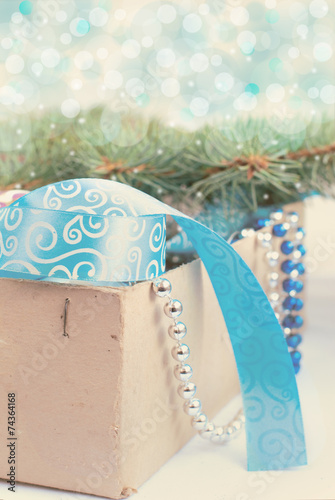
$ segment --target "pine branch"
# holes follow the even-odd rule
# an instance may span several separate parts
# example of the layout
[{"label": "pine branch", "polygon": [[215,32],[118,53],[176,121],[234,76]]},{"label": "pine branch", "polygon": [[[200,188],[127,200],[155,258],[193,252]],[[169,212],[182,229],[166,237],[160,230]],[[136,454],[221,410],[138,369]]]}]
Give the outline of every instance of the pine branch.
[{"label": "pine branch", "polygon": [[282,134],[272,128],[270,122],[265,119],[238,120],[214,126],[207,125],[194,133],[166,126],[155,120],[148,123],[143,117],[131,116],[122,122],[121,130],[118,135],[113,128],[103,129],[101,123],[103,110],[96,108],[72,122],[53,112],[31,119],[31,135],[22,146],[15,145],[18,123],[0,126],[0,145],[4,151],[0,154],[0,189],[8,189],[19,185],[23,188],[30,189],[52,182],[79,177],[99,177],[124,182],[177,206],[181,204],[197,209],[213,203],[228,204],[231,208],[254,210],[259,206],[294,201],[314,191],[327,195],[332,195],[335,181],[335,163],[334,122],[323,117],[322,123],[313,123],[306,128],[304,140],[300,133],[295,135]]}]

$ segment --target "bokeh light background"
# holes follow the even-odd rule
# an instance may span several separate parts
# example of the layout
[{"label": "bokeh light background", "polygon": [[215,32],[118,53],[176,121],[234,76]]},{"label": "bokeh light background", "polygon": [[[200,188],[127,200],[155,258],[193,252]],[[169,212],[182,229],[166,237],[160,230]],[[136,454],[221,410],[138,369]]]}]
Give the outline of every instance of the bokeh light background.
[{"label": "bokeh light background", "polygon": [[[78,120],[85,109],[100,106],[104,110],[120,114],[141,113],[147,116],[156,115],[164,119],[168,124],[195,128],[208,121],[231,120],[237,117],[264,116],[277,117],[278,127],[285,129],[286,120],[294,118],[297,132],[304,130],[310,122],[321,122],[334,113],[335,92],[334,79],[334,3],[326,0],[297,1],[287,0],[214,0],[206,3],[189,0],[152,2],[144,0],[31,0],[0,0],[0,121],[4,122],[16,116],[26,125],[32,112],[40,113],[51,107],[59,111],[65,119]],[[104,119],[102,115],[101,126],[103,130]]]}]

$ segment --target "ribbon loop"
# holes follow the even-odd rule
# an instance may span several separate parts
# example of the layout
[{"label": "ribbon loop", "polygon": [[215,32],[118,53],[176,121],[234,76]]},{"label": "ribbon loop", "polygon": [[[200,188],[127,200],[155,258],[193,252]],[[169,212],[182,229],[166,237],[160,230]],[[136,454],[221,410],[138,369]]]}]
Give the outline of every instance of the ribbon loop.
[{"label": "ribbon loop", "polygon": [[10,207],[0,209],[0,276],[50,280],[61,278],[113,285],[117,282],[146,280],[155,278],[164,272],[166,244],[165,223],[166,215],[171,215],[185,232],[205,265],[213,286],[230,335],[238,371],[245,414],[249,470],[281,469],[306,463],[305,445],[300,404],[293,368],[282,330],[264,292],[250,269],[232,247],[216,233],[178,211],[133,188],[113,181],[89,179],[78,179],[46,186],[26,195]]}]

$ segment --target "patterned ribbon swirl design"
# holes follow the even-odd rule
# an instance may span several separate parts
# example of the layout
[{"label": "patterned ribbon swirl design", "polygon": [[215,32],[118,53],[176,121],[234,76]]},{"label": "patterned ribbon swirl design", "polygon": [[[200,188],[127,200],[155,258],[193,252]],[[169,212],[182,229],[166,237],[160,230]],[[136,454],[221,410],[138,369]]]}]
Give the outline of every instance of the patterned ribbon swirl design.
[{"label": "patterned ribbon swirl design", "polygon": [[204,264],[212,283],[229,332],[239,375],[245,415],[249,470],[279,469],[307,464],[301,411],[294,371],[282,331],[264,292],[249,268],[232,247],[216,233],[178,211],[131,187],[109,180],[80,179],[53,184],[33,191],[9,206],[0,209],[0,276],[50,281],[65,280],[83,281],[108,285],[131,281],[150,280],[162,274],[165,268],[166,234],[166,214],[171,215],[186,233]]}]

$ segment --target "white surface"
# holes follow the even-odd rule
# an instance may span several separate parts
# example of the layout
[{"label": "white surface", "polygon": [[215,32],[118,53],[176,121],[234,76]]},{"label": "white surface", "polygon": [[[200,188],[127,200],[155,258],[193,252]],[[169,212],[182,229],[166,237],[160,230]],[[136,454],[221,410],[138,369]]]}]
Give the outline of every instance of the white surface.
[{"label": "white surface", "polygon": [[[309,284],[308,311],[308,326],[302,346],[303,356],[303,367],[298,376],[298,382],[304,419],[309,465],[298,469],[273,472],[246,472],[246,455],[244,434],[224,447],[212,445],[197,437],[192,440],[148,481],[140,489],[134,500],[284,500],[335,500],[334,468],[335,464],[335,393],[334,389],[335,373],[335,337],[334,333],[335,315],[335,277],[319,277],[311,275]],[[96,497],[18,484],[15,495],[7,491],[7,486],[3,481],[0,485],[0,500],[7,500],[79,500],[98,499]],[[223,422],[230,418],[240,403],[236,399],[222,411],[217,420]]]}]

